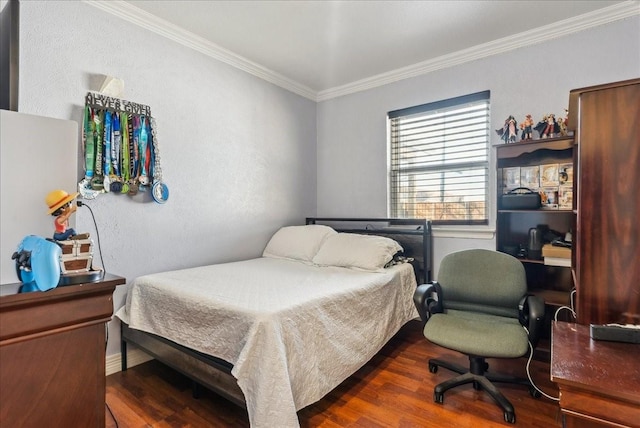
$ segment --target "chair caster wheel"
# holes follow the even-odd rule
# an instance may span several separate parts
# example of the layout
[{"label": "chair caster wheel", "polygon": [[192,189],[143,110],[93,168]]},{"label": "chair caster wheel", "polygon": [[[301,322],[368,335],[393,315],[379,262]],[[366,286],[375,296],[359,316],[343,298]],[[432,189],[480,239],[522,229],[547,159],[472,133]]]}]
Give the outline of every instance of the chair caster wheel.
[{"label": "chair caster wheel", "polygon": [[432,373],[436,373],[438,370],[438,366],[435,364],[429,363],[429,371]]},{"label": "chair caster wheel", "polygon": [[515,424],[516,420],[515,413],[511,412],[504,412],[504,420],[509,423],[514,424]]},{"label": "chair caster wheel", "polygon": [[442,404],[444,399],[444,394],[442,393],[434,392],[434,402],[440,404]]},{"label": "chair caster wheel", "polygon": [[536,389],[534,387],[530,387],[529,390],[530,395],[534,398],[539,398],[541,397],[541,393]]}]

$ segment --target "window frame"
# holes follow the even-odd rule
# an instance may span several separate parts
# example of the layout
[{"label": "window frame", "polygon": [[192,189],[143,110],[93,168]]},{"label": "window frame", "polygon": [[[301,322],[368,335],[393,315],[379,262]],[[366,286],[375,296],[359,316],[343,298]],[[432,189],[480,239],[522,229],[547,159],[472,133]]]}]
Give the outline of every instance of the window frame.
[{"label": "window frame", "polygon": [[[470,94],[388,112],[387,116],[388,132],[388,153],[389,157],[387,182],[388,198],[387,206],[390,217],[404,217],[393,204],[398,198],[394,193],[394,180],[398,181],[397,174],[408,176],[416,173],[438,173],[442,175],[452,171],[470,171],[474,169],[484,169],[483,178],[484,176],[484,213],[481,219],[431,219],[433,226],[469,226],[473,227],[489,225],[492,216],[490,210],[492,200],[491,195],[491,172],[490,109],[491,105],[490,90]],[[445,161],[441,163],[433,162],[429,165],[419,166],[406,171],[394,164],[394,150],[398,150],[397,145],[400,141],[394,134],[394,126],[393,121],[399,118],[408,118],[415,115],[426,113],[431,113],[435,114],[439,111],[450,112],[453,116],[457,106],[461,110],[466,107],[478,103],[483,104],[487,110],[484,116],[482,141],[484,154],[482,160],[449,163]],[[440,189],[440,196],[444,201],[445,195],[444,190]],[[441,177],[439,182],[447,184],[447,178]],[[482,185],[482,178],[477,183]]]}]

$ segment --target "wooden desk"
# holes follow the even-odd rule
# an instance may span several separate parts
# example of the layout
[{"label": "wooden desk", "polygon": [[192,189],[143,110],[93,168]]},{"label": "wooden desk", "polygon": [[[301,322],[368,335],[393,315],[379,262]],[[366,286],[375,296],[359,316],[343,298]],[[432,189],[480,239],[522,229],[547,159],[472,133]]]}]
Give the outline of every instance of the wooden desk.
[{"label": "wooden desk", "polygon": [[102,281],[55,288],[48,291],[16,294],[19,284],[0,285],[0,425],[8,427],[105,427],[105,323],[110,320],[113,312],[113,292],[116,286],[127,282],[123,277],[107,274]]},{"label": "wooden desk", "polygon": [[589,326],[563,322],[553,322],[552,331],[551,360],[551,380],[558,384],[560,392],[560,406],[565,427],[640,427],[640,345],[623,343],[591,340]]}]

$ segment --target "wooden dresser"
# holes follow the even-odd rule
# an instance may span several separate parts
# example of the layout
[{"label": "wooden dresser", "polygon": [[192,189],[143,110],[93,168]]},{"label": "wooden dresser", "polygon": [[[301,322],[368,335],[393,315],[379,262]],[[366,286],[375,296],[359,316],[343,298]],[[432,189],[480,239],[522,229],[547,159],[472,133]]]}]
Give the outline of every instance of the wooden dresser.
[{"label": "wooden dresser", "polygon": [[0,285],[0,425],[8,427],[105,427],[105,356],[106,340],[105,323],[110,320],[113,312],[113,294],[115,287],[126,282],[124,278],[107,273],[102,281],[55,288],[49,291],[17,294],[19,284]]},{"label": "wooden dresser", "polygon": [[560,391],[560,406],[565,427],[585,428],[590,427],[640,427],[640,368],[638,357],[640,353],[640,345],[626,343],[591,340],[589,326],[563,322],[554,322],[552,329],[551,364],[551,380],[557,383]]}]

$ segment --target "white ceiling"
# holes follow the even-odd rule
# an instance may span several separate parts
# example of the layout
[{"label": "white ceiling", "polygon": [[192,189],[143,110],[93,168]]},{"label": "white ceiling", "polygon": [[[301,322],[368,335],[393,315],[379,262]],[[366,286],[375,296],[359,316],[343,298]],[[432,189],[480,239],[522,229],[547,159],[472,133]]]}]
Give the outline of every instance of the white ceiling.
[{"label": "white ceiling", "polygon": [[431,67],[439,68],[532,43],[631,15],[640,13],[640,2],[636,1],[386,1],[195,1],[189,0],[163,1],[129,0],[97,6],[164,34],[178,41],[237,65],[301,94],[317,99],[355,90],[360,87],[425,72]]}]

